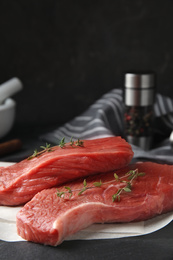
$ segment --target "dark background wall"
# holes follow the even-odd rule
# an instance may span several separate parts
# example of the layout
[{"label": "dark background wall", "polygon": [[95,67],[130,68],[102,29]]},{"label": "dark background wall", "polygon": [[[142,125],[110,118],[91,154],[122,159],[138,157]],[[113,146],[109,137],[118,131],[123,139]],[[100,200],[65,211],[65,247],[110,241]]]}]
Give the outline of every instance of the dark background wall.
[{"label": "dark background wall", "polygon": [[77,0],[0,0],[0,84],[14,76],[20,77],[24,85],[24,90],[13,97],[17,102],[17,111],[16,124],[33,125],[62,124],[82,112],[91,104],[103,94],[114,88],[122,87],[122,78],[123,72],[133,70],[154,70],[157,75],[157,88],[160,93],[173,97],[173,28],[173,1],[169,0],[109,0],[103,1],[99,0],[85,1]]}]

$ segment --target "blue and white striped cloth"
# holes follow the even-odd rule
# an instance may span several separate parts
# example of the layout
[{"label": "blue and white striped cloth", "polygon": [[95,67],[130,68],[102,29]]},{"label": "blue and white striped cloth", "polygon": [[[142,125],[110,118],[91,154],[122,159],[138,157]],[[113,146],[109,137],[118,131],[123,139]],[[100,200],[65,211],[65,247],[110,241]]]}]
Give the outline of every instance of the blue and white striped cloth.
[{"label": "blue and white striped cloth", "polygon": [[[120,136],[124,137],[123,118],[123,100],[122,89],[114,89],[109,92],[105,94],[98,100],[88,108],[85,112],[68,122],[54,130],[41,136],[41,139],[53,144],[57,144],[64,136],[66,139],[66,141],[70,141],[71,137],[75,139],[91,139],[107,137],[114,136]],[[163,132],[165,127],[171,132],[173,128],[173,101],[171,98],[167,97],[157,94],[156,99],[154,106],[154,112],[156,121],[158,120],[156,132],[158,131]],[[135,153],[134,157],[139,158],[143,158],[158,159],[163,160],[167,158],[166,162],[167,161],[173,162],[173,155],[171,147],[168,140],[168,142],[161,144],[159,148],[146,152],[137,147],[133,146],[133,149]],[[168,151],[169,149],[171,154],[168,154],[164,157],[166,146]],[[159,129],[158,125],[162,125],[162,129]]]}]

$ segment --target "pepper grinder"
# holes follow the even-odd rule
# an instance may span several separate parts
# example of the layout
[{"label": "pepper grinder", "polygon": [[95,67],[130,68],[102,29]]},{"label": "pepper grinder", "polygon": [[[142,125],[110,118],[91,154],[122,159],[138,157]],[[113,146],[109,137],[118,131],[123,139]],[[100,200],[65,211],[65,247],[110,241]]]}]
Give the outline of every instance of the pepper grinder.
[{"label": "pepper grinder", "polygon": [[125,73],[124,96],[124,106],[125,104],[124,113],[124,123],[125,135],[128,142],[135,145],[140,147],[145,150],[149,150],[151,146],[152,142],[153,108],[154,101],[155,97],[155,77],[154,73]]}]

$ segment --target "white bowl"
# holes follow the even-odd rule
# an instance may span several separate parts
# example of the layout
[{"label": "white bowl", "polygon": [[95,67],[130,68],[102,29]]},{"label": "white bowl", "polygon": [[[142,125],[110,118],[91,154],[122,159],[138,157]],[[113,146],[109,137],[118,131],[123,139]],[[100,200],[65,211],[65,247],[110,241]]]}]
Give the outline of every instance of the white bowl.
[{"label": "white bowl", "polygon": [[0,138],[1,138],[8,134],[12,127],[14,123],[16,108],[16,104],[14,100],[10,98],[7,98],[4,102],[4,103],[0,105]]}]

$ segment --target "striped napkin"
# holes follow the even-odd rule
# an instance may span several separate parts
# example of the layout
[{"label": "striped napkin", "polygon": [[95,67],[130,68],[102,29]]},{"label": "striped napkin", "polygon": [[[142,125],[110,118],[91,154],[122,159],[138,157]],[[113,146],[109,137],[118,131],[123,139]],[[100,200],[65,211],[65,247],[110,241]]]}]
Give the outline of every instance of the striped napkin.
[{"label": "striped napkin", "polygon": [[[64,137],[67,142],[73,137],[73,139],[91,139],[107,137],[116,136],[122,136],[124,139],[124,133],[123,112],[124,110],[122,89],[114,89],[109,92],[105,94],[80,115],[74,118],[70,121],[61,126],[54,130],[41,136],[41,139],[47,142],[54,144],[58,144],[60,140]],[[173,127],[173,101],[171,98],[164,96],[160,94],[157,94],[154,106],[155,121],[154,128],[154,132],[164,136],[172,131]],[[173,163],[173,154],[171,146],[168,137],[162,143],[158,144],[154,148],[149,151],[145,152],[140,148],[133,145],[132,146],[134,153],[134,158],[140,158],[158,160],[163,160],[168,162]]]}]

